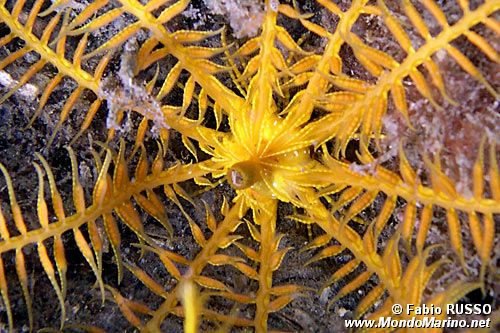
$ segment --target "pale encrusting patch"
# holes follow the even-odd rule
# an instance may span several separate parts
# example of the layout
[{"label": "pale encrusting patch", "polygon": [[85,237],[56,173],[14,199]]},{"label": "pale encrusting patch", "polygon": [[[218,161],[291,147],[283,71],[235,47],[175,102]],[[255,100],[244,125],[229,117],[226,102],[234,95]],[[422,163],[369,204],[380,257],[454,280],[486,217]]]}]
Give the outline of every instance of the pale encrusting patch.
[{"label": "pale encrusting patch", "polygon": [[264,7],[262,2],[253,0],[204,0],[207,7],[214,13],[228,17],[230,25],[233,31],[233,35],[238,38],[247,37],[253,37],[259,32],[264,15]]}]

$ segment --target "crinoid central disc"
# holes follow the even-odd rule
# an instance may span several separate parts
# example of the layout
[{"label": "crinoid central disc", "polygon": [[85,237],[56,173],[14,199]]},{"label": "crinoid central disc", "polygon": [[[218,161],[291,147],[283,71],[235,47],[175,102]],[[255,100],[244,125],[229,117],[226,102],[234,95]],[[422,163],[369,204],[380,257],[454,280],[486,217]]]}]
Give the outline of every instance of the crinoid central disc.
[{"label": "crinoid central disc", "polygon": [[247,188],[251,186],[257,182],[260,178],[261,167],[258,162],[252,161],[244,161],[234,164],[228,171],[228,177],[229,182],[235,189],[240,190]]}]

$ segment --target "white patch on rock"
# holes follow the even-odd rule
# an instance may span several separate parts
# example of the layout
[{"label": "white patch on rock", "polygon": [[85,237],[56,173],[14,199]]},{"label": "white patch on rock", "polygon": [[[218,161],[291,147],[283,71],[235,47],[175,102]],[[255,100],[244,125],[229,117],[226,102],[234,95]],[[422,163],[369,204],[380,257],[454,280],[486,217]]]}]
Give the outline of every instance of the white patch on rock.
[{"label": "white patch on rock", "polygon": [[[26,101],[31,101],[35,100],[38,95],[39,90],[37,86],[27,83],[20,87],[16,90],[15,94],[21,98]],[[14,89],[19,82],[12,78],[10,74],[0,69],[0,85],[3,86],[8,90]]]},{"label": "white patch on rock", "polygon": [[[264,15],[264,8],[260,2],[253,0],[204,0],[207,7],[214,13],[228,17],[230,25],[236,38],[249,37],[255,36],[259,31]],[[278,2],[275,0],[270,2],[273,3]]]}]

